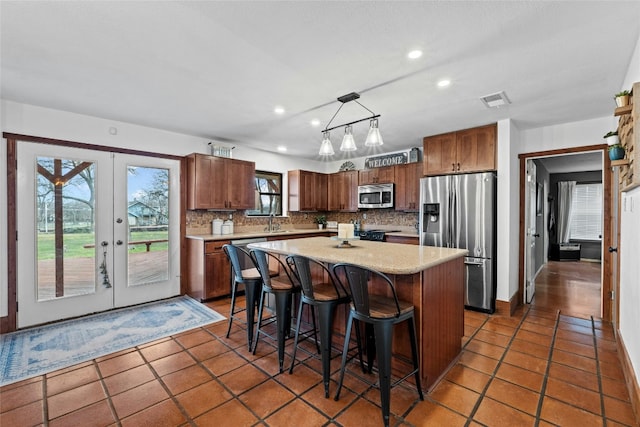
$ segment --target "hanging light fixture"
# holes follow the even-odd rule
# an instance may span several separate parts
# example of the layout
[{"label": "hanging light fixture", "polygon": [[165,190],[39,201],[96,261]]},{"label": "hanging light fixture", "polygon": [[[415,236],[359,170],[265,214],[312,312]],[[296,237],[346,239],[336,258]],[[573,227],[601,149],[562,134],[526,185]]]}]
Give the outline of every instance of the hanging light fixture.
[{"label": "hanging light fixture", "polygon": [[335,153],[330,139],[330,135],[328,131],[323,131],[323,138],[320,149],[319,154],[322,155],[334,155]]},{"label": "hanging light fixture", "polygon": [[[370,147],[383,145],[383,141],[378,126],[378,120],[379,114],[377,115],[359,102],[357,100],[361,96],[357,93],[353,92],[342,96],[336,99],[342,103],[325,128],[322,132],[323,138],[319,153],[321,155],[333,155],[334,152],[328,131],[345,126],[345,134],[340,149],[342,151],[355,151],[357,148],[353,137],[351,125],[368,120],[370,121],[370,128],[364,145]],[[344,104],[351,101],[354,101],[373,115],[361,119],[329,128],[329,126],[337,115]]]}]

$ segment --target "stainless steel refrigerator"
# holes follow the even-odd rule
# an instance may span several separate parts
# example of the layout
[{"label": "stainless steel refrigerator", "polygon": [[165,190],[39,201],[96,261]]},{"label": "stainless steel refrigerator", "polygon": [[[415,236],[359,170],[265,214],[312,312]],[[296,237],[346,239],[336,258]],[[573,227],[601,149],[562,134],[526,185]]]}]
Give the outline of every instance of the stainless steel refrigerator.
[{"label": "stainless steel refrigerator", "polygon": [[420,182],[420,245],[467,249],[469,253],[465,260],[465,307],[490,313],[495,312],[496,286],[496,175],[492,172],[481,173],[438,176],[422,178]]}]

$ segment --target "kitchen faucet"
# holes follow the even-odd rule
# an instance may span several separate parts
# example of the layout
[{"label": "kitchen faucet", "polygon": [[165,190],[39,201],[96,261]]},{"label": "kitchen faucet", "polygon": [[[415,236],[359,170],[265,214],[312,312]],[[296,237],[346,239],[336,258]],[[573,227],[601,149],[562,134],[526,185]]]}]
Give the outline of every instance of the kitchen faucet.
[{"label": "kitchen faucet", "polygon": [[276,231],[280,229],[280,225],[278,224],[273,224],[273,220],[275,216],[274,212],[273,214],[272,212],[269,216],[267,228],[264,230],[270,233],[274,231]]}]

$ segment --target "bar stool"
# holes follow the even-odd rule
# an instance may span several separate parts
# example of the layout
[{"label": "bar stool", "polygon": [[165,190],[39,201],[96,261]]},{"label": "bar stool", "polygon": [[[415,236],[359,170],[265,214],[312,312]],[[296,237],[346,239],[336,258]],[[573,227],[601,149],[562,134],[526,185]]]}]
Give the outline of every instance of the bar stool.
[{"label": "bar stool", "polygon": [[[268,332],[262,329],[263,327],[275,321],[276,323],[278,355],[280,372],[283,372],[285,339],[290,336],[291,330],[291,308],[293,294],[300,294],[300,288],[291,277],[288,267],[280,258],[260,249],[251,249],[250,253],[262,278],[262,290],[260,296],[256,334],[252,352],[255,354],[259,339],[260,334],[271,336]],[[267,323],[263,325],[263,318],[264,300],[266,294],[270,294],[274,295],[275,303],[275,316],[264,320]],[[280,275],[276,278],[270,277],[269,270],[269,261],[271,260],[279,266]]]},{"label": "bar stool", "polygon": [[[289,255],[286,262],[292,266],[292,270],[299,281],[302,292],[297,317],[296,328],[292,360],[289,373],[293,372],[299,340],[302,314],[304,304],[317,308],[318,312],[318,327],[320,338],[320,351],[322,364],[323,380],[325,391],[325,397],[329,397],[331,350],[333,323],[333,316],[336,308],[340,305],[349,303],[351,299],[342,283],[335,281],[331,272],[324,264],[309,258],[297,255]],[[314,283],[312,278],[311,269],[317,267],[328,280]],[[313,317],[315,309],[311,311]]]},{"label": "bar stool", "polygon": [[[226,337],[229,337],[233,319],[241,320],[236,314],[246,311],[247,338],[248,348],[251,351],[253,341],[255,318],[255,311],[262,282],[262,278],[254,263],[253,259],[247,251],[241,247],[230,244],[225,244],[223,249],[231,264],[232,272],[231,306]],[[245,308],[235,310],[236,300],[239,284],[243,284],[245,288]],[[246,269],[242,268],[243,264],[240,259],[249,263],[254,267]]]},{"label": "bar stool", "polygon": [[[375,340],[375,349],[378,362],[378,372],[383,420],[385,426],[389,426],[390,400],[390,388],[414,374],[416,386],[420,399],[424,400],[419,373],[418,352],[413,303],[398,300],[396,291],[390,279],[384,274],[375,270],[351,264],[342,263],[334,265],[332,270],[336,278],[346,277],[352,297],[352,302],[347,323],[347,327],[339,381],[335,399],[338,401],[343,382],[346,364],[348,346],[353,320],[357,320],[373,327],[373,333]],[[393,326],[406,320],[408,324],[411,344],[413,370],[395,383],[391,385],[391,366]],[[370,279],[379,279],[375,282],[385,288],[381,293],[392,297],[384,296],[370,293],[368,283]]]}]

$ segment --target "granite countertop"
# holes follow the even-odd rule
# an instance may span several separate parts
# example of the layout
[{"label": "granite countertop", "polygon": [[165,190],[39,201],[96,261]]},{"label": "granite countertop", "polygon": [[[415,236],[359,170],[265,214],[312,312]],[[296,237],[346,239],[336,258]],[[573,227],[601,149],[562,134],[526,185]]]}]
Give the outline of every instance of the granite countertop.
[{"label": "granite countertop", "polygon": [[332,264],[343,262],[351,263],[374,269],[389,274],[414,274],[437,265],[466,255],[468,250],[380,242],[356,240],[351,241],[352,248],[337,248],[340,241],[327,237],[309,237],[296,239],[278,240],[267,242],[250,244],[248,248],[260,248],[272,252],[284,255],[293,254],[302,255]]}]

